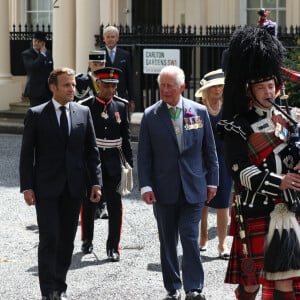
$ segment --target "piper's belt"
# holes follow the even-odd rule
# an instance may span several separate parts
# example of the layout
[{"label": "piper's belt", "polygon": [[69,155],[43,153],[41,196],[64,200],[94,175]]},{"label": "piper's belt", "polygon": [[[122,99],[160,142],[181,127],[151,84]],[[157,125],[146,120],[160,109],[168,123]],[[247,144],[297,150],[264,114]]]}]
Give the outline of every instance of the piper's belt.
[{"label": "piper's belt", "polygon": [[122,146],[122,138],[111,140],[106,139],[102,139],[96,138],[96,143],[98,147],[103,149],[110,148],[118,148]]}]

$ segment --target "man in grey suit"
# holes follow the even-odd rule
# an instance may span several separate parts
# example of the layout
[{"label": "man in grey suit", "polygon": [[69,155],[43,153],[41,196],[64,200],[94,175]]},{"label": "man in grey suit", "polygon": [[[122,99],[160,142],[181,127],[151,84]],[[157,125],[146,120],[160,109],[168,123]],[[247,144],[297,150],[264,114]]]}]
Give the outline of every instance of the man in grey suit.
[{"label": "man in grey suit", "polygon": [[89,109],[72,101],[75,93],[75,72],[68,68],[60,68],[52,71],[49,77],[49,86],[53,94],[53,99],[43,104],[30,108],[25,117],[19,169],[20,173],[20,188],[28,205],[35,205],[39,230],[38,264],[39,278],[42,299],[49,300],[67,299],[66,292],[67,287],[66,280],[67,272],[71,262],[81,203],[86,193],[86,180],[87,173],[92,184],[90,198],[91,202],[99,202],[101,194],[102,179],[99,154],[96,142],[93,124]]},{"label": "man in grey suit", "polygon": [[[206,200],[210,201],[216,193],[218,182],[218,164],[213,133],[206,108],[202,105],[182,97],[182,93],[185,87],[185,76],[183,70],[175,66],[167,66],[162,69],[158,77],[161,100],[146,109],[141,124],[138,148],[138,175],[142,198],[147,204],[153,204],[154,214],[157,221],[160,243],[161,262],[164,285],[167,291],[166,299],[182,299],[180,290],[183,284],[186,296],[185,300],[206,299],[202,292],[204,280],[204,274],[201,261],[198,241],[199,235],[199,223],[203,206]],[[182,264],[182,282],[181,280],[177,249],[179,234],[183,251]]]}]

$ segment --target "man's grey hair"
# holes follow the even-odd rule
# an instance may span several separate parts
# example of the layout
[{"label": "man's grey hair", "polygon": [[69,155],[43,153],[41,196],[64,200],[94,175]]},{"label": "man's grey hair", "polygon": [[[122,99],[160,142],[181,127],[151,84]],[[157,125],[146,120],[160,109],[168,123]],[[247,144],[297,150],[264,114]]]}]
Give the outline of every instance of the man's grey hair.
[{"label": "man's grey hair", "polygon": [[162,75],[169,74],[176,75],[176,81],[178,85],[178,87],[181,87],[185,82],[185,76],[184,71],[180,68],[176,66],[172,65],[171,65],[164,67],[160,72],[157,79],[159,86],[160,84],[160,79]]},{"label": "man's grey hair", "polygon": [[103,37],[105,37],[107,33],[116,33],[118,37],[119,35],[119,31],[117,27],[111,25],[106,27],[105,27],[103,31]]}]

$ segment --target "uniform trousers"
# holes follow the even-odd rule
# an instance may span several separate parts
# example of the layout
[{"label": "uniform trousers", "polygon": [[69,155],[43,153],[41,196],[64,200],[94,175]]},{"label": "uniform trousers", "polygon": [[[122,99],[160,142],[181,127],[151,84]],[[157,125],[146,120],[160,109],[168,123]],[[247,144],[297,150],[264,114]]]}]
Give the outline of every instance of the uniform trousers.
[{"label": "uniform trousers", "polygon": [[70,266],[74,247],[74,241],[77,229],[81,199],[77,198],[71,197],[67,184],[62,192],[57,198],[49,198],[45,197],[41,198],[37,197],[36,204],[37,221],[39,229],[38,263],[39,278],[41,293],[44,297],[55,291],[63,292],[67,290],[66,278],[67,272]]},{"label": "uniform trousers", "polygon": [[[108,220],[108,235],[106,245],[106,251],[113,249],[119,253],[119,245],[121,237],[122,224],[123,212],[121,196],[117,191],[117,188],[120,182],[121,174],[114,176],[110,176],[102,168],[102,176],[103,182],[102,193],[102,197],[104,197],[107,204],[107,209],[109,217]],[[94,220],[97,204],[92,203],[88,197],[84,200],[81,215],[81,223],[82,229],[81,234],[82,240],[89,240],[90,242],[93,240],[94,232]]]}]

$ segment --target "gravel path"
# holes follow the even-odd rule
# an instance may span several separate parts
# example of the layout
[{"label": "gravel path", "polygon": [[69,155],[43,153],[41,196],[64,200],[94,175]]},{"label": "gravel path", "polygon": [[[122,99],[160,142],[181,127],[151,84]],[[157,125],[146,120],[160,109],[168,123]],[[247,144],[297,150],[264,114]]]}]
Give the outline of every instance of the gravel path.
[{"label": "gravel path", "polygon": [[[69,298],[73,300],[83,300],[87,299],[104,300],[148,299],[153,300],[161,299],[166,295],[163,287],[159,255],[159,246],[157,230],[151,207],[142,202],[137,187],[136,179],[133,194],[123,199],[124,213],[123,231],[121,243],[121,261],[117,263],[112,263],[107,260],[105,250],[107,220],[95,220],[95,229],[94,253],[83,256],[80,250],[81,243],[78,229],[72,263],[67,280]],[[36,225],[35,210],[24,203],[22,196],[19,192],[18,165],[21,139],[21,135],[0,134],[0,201],[1,205],[0,216],[0,300],[31,300],[40,299],[37,271],[37,259],[38,229]],[[210,211],[209,220],[210,227],[208,249],[202,257],[205,270],[205,287],[204,292],[207,299],[221,300],[234,300],[233,291],[236,286],[223,284],[223,280],[227,262],[217,259],[216,217],[214,211]],[[137,145],[133,143],[135,154]],[[136,167],[133,174],[136,178]],[[182,251],[179,247],[179,256]]]}]

